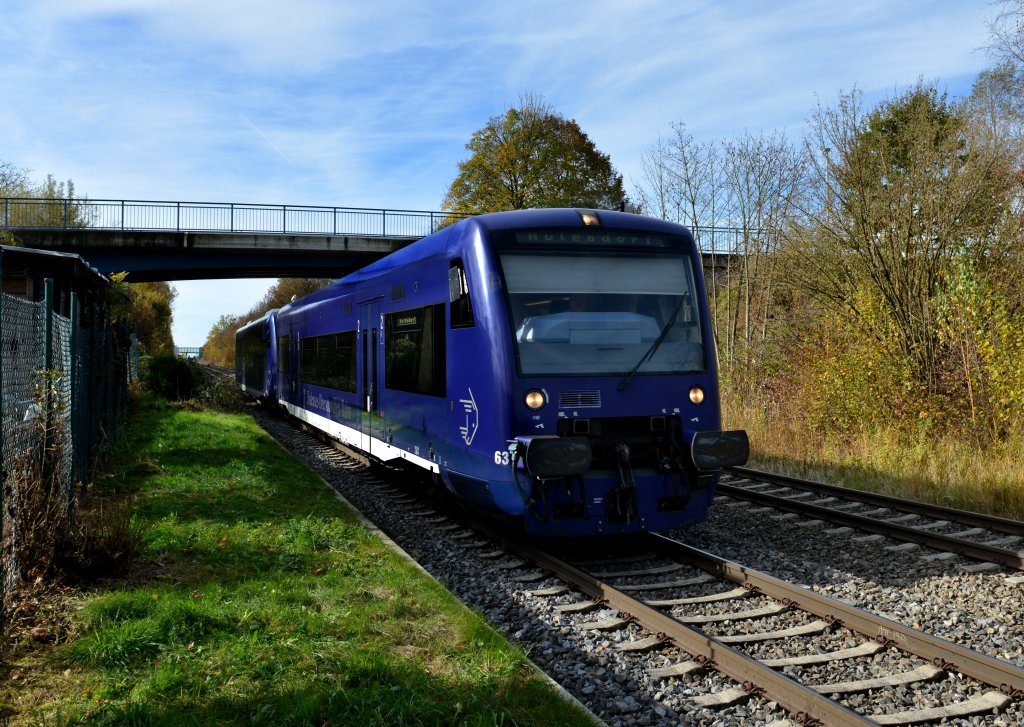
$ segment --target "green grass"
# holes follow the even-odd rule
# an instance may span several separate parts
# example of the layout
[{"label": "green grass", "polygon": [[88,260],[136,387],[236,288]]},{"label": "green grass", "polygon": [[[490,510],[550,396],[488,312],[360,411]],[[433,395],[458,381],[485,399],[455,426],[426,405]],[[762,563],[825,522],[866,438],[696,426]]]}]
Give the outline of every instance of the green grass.
[{"label": "green grass", "polygon": [[[276,725],[462,724],[473,725],[590,724],[587,717],[563,701],[528,665],[524,656],[442,588],[381,544],[310,470],[298,464],[247,417],[144,405],[131,426],[133,440],[110,466],[120,474],[97,486],[137,495],[138,517],[146,527],[144,557],[150,576],[100,590],[84,599],[76,620],[75,638],[22,664],[29,676],[18,685],[3,686],[2,703],[18,705],[13,723],[143,725],[271,724]],[[16,694],[25,682],[37,687]]]}]

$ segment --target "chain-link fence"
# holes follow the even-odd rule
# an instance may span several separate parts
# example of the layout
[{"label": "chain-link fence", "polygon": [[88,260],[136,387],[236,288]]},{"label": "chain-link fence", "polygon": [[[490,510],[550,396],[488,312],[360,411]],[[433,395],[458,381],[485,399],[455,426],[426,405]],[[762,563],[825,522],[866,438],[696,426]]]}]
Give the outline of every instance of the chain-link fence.
[{"label": "chain-link fence", "polygon": [[5,597],[24,575],[19,555],[34,515],[26,509],[39,507],[41,497],[47,510],[67,512],[66,523],[74,522],[80,483],[90,481],[89,466],[122,425],[128,399],[128,383],[138,378],[138,343],[125,326],[112,327],[105,306],[95,301],[81,306],[77,292],[70,294],[71,318],[54,312],[51,280],[46,280],[44,301],[36,302],[6,293],[0,294],[0,464],[3,479],[0,491],[0,596]]}]

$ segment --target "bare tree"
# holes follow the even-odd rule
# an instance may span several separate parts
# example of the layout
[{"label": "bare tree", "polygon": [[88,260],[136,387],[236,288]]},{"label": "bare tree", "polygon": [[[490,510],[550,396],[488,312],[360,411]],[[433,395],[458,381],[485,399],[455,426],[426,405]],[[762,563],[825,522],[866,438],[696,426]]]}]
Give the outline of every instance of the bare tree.
[{"label": "bare tree", "polygon": [[29,185],[29,179],[27,170],[18,168],[11,164],[6,162],[0,162],[0,196],[8,197],[24,195]]},{"label": "bare tree", "polygon": [[989,48],[990,53],[1001,63],[1009,62],[1019,69],[1024,66],[1024,0],[999,0],[993,4],[998,8],[992,20],[986,23],[991,37]]},{"label": "bare tree", "polygon": [[[704,253],[725,254],[724,263],[712,262],[709,294],[720,360],[728,366],[743,349],[743,363],[749,364],[757,341],[766,339],[778,269],[774,257],[790,216],[796,212],[805,189],[807,164],[803,151],[788,142],[783,133],[746,133],[730,141],[696,141],[681,122],[671,124],[673,135],[667,139],[661,138],[645,153],[642,161],[643,183],[637,185],[637,196],[649,212],[691,226]],[[719,278],[719,269],[724,268],[724,276]]]},{"label": "bare tree", "polygon": [[738,266],[738,284],[730,287],[737,296],[727,341],[727,354],[731,359],[742,349],[742,363],[750,367],[758,345],[766,339],[779,272],[778,255],[784,232],[801,206],[806,190],[807,163],[805,152],[791,144],[781,132],[745,133],[723,144],[722,157],[730,218],[738,229],[735,260]]}]

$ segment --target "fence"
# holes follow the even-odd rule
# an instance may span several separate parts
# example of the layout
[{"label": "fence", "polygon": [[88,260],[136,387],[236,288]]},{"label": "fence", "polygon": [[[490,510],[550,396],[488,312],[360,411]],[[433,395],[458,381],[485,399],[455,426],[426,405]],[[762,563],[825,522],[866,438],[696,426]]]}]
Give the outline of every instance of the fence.
[{"label": "fence", "polygon": [[44,452],[43,484],[48,500],[74,514],[77,505],[76,484],[88,481],[90,463],[121,426],[127,406],[128,383],[138,378],[138,349],[135,337],[125,325],[112,328],[104,305],[94,302],[80,307],[77,292],[71,292],[71,318],[53,312],[53,280],[46,280],[44,301],[37,302],[0,292],[0,467],[3,477],[0,501],[0,606],[21,575],[14,554],[23,534],[18,530],[23,502],[18,486],[25,481],[27,462],[33,461],[33,453]]},{"label": "fence", "polygon": [[[88,228],[92,229],[137,231],[337,236],[342,235],[378,237],[418,238],[433,233],[443,225],[471,215],[447,212],[291,205],[125,200],[18,198],[0,198],[0,228],[34,230]],[[734,254],[743,252],[763,238],[778,239],[778,234],[736,227],[690,226],[705,254]]]},{"label": "fence", "polygon": [[0,227],[7,229],[67,229],[87,227],[94,229],[173,232],[238,233],[388,237],[410,238],[426,236],[440,228],[443,223],[467,216],[447,212],[291,205],[124,200],[0,198]]}]

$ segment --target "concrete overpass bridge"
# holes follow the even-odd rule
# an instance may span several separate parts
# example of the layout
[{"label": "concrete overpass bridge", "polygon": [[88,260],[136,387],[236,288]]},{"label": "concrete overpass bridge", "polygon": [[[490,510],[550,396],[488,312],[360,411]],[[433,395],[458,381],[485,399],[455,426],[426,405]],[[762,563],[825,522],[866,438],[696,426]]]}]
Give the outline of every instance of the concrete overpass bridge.
[{"label": "concrete overpass bridge", "polygon": [[[341,277],[433,232],[453,216],[446,212],[314,206],[124,200],[0,198],[0,228],[14,236],[23,246],[78,254],[102,273],[127,271],[129,282],[201,279],[284,277]],[[706,271],[723,270],[741,232],[732,228],[704,228],[699,231]]]}]

